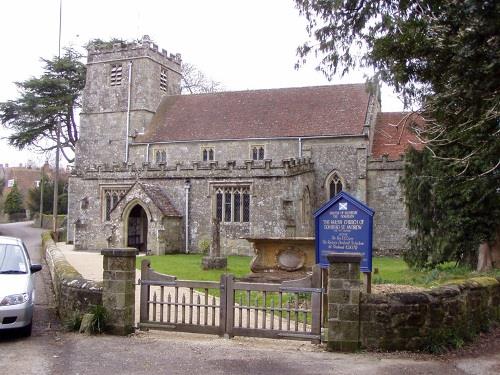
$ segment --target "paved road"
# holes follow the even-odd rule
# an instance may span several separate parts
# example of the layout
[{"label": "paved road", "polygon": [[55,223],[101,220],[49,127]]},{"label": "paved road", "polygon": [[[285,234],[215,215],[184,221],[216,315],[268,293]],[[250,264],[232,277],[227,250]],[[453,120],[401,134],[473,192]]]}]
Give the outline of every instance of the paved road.
[{"label": "paved road", "polygon": [[[482,374],[500,374],[500,353],[498,342],[500,331],[478,350],[438,358],[428,355],[419,355],[408,353],[359,353],[350,355],[324,352],[321,348],[307,343],[247,338],[222,339],[218,337],[190,334],[155,332],[139,333],[128,337],[100,336],[86,336],[62,331],[54,314],[53,301],[46,267],[39,275],[37,285],[37,305],[35,311],[34,331],[32,338],[22,338],[4,335],[0,337],[0,374],[138,374],[242,374],[284,374],[288,375],[309,374],[399,374]],[[33,261],[40,261],[40,230],[31,228],[25,224],[0,225],[0,233],[22,237],[28,245]]]}]

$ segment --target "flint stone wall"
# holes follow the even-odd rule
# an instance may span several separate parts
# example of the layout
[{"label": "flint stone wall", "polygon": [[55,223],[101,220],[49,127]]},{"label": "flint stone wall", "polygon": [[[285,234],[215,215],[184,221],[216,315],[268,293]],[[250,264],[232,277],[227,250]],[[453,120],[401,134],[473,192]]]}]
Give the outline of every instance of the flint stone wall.
[{"label": "flint stone wall", "polygon": [[360,304],[360,339],[362,347],[380,350],[419,350],[423,349],[447,336],[467,337],[484,329],[492,321],[500,321],[500,279],[485,277],[480,277],[418,293],[398,293],[387,295],[362,294]]},{"label": "flint stone wall", "polygon": [[72,266],[68,262],[62,253],[56,246],[49,233],[44,233],[42,237],[43,241],[43,247],[45,250],[45,257],[51,276],[54,291],[56,299],[57,308],[60,318],[63,319],[70,317],[76,312],[83,314],[89,311],[90,307],[96,305],[102,305],[103,288],[101,283],[86,279]]}]

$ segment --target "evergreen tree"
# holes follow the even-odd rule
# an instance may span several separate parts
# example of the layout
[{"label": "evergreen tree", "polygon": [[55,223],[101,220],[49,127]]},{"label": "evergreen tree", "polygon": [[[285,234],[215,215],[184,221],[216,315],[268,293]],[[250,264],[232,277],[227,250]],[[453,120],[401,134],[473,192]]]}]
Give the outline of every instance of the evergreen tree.
[{"label": "evergreen tree", "polygon": [[72,162],[75,145],[78,139],[78,130],[74,112],[81,107],[80,96],[85,84],[85,66],[80,60],[82,56],[72,49],[66,49],[64,54],[61,58],[55,57],[51,60],[42,59],[44,66],[44,73],[39,77],[31,78],[23,82],[16,82],[20,95],[18,99],[0,103],[0,119],[4,126],[13,131],[8,138],[10,144],[20,149],[28,147],[49,152],[57,147],[57,125],[61,123],[61,131],[60,138],[62,154],[68,162]]},{"label": "evergreen tree", "polygon": [[11,190],[7,195],[5,199],[4,206],[4,212],[8,214],[14,214],[23,212],[24,209],[23,204],[23,198],[21,193],[18,188],[15,182]]},{"label": "evergreen tree", "polygon": [[323,57],[318,68],[330,77],[338,71],[345,73],[357,66],[367,66],[375,69],[377,78],[394,87],[404,98],[406,104],[416,107],[425,121],[410,124],[425,146],[421,152],[414,151],[407,157],[406,176],[403,181],[406,192],[406,201],[410,214],[410,227],[413,233],[406,259],[415,266],[430,266],[446,260],[458,260],[473,265],[479,244],[493,245],[495,233],[500,226],[500,175],[499,171],[500,161],[500,2],[479,0],[425,0],[413,1],[391,0],[329,0],[296,0],[297,7],[309,22],[307,29],[316,41],[299,46],[300,65],[310,53],[316,53]]},{"label": "evergreen tree", "polygon": [[[28,191],[28,202],[27,202],[29,209],[33,212],[40,212],[40,203],[42,183],[43,183],[43,214],[52,214],[53,207],[54,187],[53,181],[50,181],[47,176],[44,175],[38,187],[33,188]],[[60,192],[58,202],[58,214],[67,214],[67,194],[65,191],[65,184],[63,181],[59,181],[58,188],[58,192]]]}]

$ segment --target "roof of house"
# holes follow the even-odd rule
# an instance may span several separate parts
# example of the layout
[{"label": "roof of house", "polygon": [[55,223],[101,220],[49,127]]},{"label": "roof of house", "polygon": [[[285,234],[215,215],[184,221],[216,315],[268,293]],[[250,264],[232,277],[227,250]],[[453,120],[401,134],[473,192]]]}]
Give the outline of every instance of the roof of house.
[{"label": "roof of house", "polygon": [[36,187],[36,181],[41,180],[41,173],[40,169],[36,169],[20,167],[11,167],[6,169],[5,178],[4,185],[5,183],[4,195],[6,196],[12,190],[7,185],[8,180],[14,180],[14,181],[24,198],[26,198],[29,190]]},{"label": "roof of house", "polygon": [[372,149],[372,156],[379,157],[386,154],[390,160],[399,159],[409,147],[413,147],[419,149],[421,145],[416,137],[411,131],[410,127],[412,122],[418,119],[415,114],[402,112],[378,112],[376,121],[374,137]]},{"label": "roof of house", "polygon": [[283,137],[362,135],[370,97],[364,84],[348,84],[324,86],[215,93],[205,94],[168,96],[164,97],[146,132],[136,137],[136,142],[154,142],[235,139]]}]

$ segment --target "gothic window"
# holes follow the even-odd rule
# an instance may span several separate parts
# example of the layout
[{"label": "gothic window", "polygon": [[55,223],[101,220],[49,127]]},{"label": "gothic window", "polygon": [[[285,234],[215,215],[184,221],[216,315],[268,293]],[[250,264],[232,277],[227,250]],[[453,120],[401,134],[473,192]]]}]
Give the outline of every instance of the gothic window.
[{"label": "gothic window", "polygon": [[339,193],[345,188],[343,181],[343,180],[340,175],[336,172],[334,172],[327,180],[327,186],[329,194],[328,196],[330,200],[331,199],[337,195]]},{"label": "gothic window", "polygon": [[226,223],[233,222],[249,222],[250,218],[250,198],[249,187],[220,187],[216,189],[215,200],[215,214],[217,219]]},{"label": "gothic window", "polygon": [[122,64],[113,64],[111,65],[110,78],[110,85],[113,86],[117,86],[121,85],[122,77]]},{"label": "gothic window", "polygon": [[213,161],[214,159],[214,149],[211,147],[203,147],[202,150],[202,160],[205,161]]},{"label": "gothic window", "polygon": [[164,92],[167,92],[168,90],[168,83],[167,70],[163,68],[161,68],[160,75],[160,90]]},{"label": "gothic window", "polygon": [[263,146],[252,146],[251,149],[251,154],[252,160],[262,160],[264,159],[265,151]]},{"label": "gothic window", "polygon": [[156,164],[162,163],[166,163],[166,151],[162,151],[158,150],[155,153],[155,160]]},{"label": "gothic window", "polygon": [[123,198],[127,191],[129,187],[119,187],[115,188],[105,188],[103,191],[103,205],[102,203],[103,210],[103,214],[106,221],[110,221],[110,215],[112,211],[117,205],[119,201]]},{"label": "gothic window", "polygon": [[112,207],[111,196],[109,192],[107,192],[105,198],[105,220],[108,221],[110,220],[110,214]]}]

